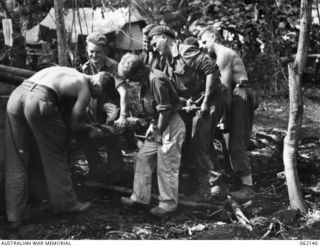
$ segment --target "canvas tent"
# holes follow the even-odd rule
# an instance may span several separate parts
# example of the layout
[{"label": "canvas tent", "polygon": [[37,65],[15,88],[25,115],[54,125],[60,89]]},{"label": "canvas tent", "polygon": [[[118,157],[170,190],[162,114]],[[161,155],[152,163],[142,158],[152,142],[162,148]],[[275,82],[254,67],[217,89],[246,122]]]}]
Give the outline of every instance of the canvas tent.
[{"label": "canvas tent", "polygon": [[[94,10],[91,8],[79,8],[78,10],[70,9],[67,10],[64,18],[65,22],[65,26],[68,33],[71,34],[71,42],[77,42],[78,35],[87,35],[92,32],[99,32],[105,34],[116,32],[117,48],[127,50],[138,50],[142,49],[142,38],[141,23],[145,24],[145,18],[134,8],[131,9],[131,15],[128,8],[120,8],[115,10],[98,8]],[[55,27],[55,15],[53,7],[44,19],[37,25],[26,32],[26,39],[27,43],[35,43],[41,40],[44,40],[49,37],[49,34],[54,35]],[[48,35],[42,35],[44,30]]]}]

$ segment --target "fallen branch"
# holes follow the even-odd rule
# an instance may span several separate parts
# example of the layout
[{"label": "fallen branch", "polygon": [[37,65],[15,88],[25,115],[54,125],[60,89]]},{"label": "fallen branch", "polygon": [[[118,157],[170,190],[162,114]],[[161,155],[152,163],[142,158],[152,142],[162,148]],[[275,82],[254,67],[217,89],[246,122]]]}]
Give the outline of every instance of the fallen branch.
[{"label": "fallen branch", "polygon": [[247,218],[242,211],[240,205],[234,200],[233,200],[229,195],[227,201],[228,202],[231,208],[239,222],[248,230],[251,231],[253,230],[253,227],[249,219],[247,219]]},{"label": "fallen branch", "polygon": [[225,205],[225,203],[214,202],[208,203],[202,203],[189,201],[181,200],[179,199],[178,203],[179,205],[188,207],[197,208],[215,209],[216,210],[220,209],[224,209]]},{"label": "fallen branch", "polygon": [[219,209],[214,212],[206,216],[208,217],[212,217],[224,211],[224,209]]},{"label": "fallen branch", "polygon": [[271,232],[274,227],[274,224],[276,223],[272,222],[271,222],[268,227],[267,231],[266,232],[260,239],[260,240],[264,240]]},{"label": "fallen branch", "polygon": [[276,143],[282,142],[284,138],[282,136],[274,134],[267,133],[262,131],[260,131],[256,133],[256,135],[257,137],[267,139],[268,141],[272,141]]},{"label": "fallen branch", "polygon": [[285,240],[285,236],[282,234],[287,232],[285,228],[284,223],[282,222],[278,219],[274,217],[273,217],[268,227],[266,233],[259,239],[262,240],[266,239],[267,235],[268,237],[272,231],[272,230],[276,230],[277,227],[279,227],[279,231],[275,232],[275,235],[281,234],[281,235]]}]

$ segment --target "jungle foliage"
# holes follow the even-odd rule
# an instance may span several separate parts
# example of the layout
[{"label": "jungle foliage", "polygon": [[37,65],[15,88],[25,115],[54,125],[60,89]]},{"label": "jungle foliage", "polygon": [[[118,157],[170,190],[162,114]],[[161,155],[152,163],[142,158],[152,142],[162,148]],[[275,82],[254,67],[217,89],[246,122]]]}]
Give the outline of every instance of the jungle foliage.
[{"label": "jungle foliage", "polygon": [[[287,63],[296,54],[299,29],[300,0],[277,0],[273,1],[257,0],[241,0],[237,1],[227,0],[161,0],[157,1],[147,0],[123,0],[119,1],[113,0],[93,0],[89,1],[79,0],[64,0],[65,8],[76,7],[91,7],[116,8],[131,5],[139,10],[150,22],[166,24],[175,29],[181,39],[191,35],[190,30],[191,25],[205,26],[211,23],[222,29],[227,39],[226,44],[235,49],[241,54],[245,62],[249,76],[257,88],[265,92],[277,93],[287,89]],[[15,22],[16,30],[28,29],[41,21],[53,5],[51,0],[32,0],[28,1],[16,0],[22,7],[11,10],[11,15]],[[320,28],[318,24],[313,24],[311,29],[309,53],[320,53]],[[318,0],[314,0],[313,8],[316,9]],[[311,71],[315,69],[312,63]]]}]

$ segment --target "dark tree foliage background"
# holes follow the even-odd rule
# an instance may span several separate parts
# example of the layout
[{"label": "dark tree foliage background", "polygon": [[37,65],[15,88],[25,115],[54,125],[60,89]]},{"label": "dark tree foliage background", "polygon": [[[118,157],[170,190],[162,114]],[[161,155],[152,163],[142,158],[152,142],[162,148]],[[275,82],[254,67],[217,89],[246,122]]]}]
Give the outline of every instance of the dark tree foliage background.
[{"label": "dark tree foliage background", "polygon": [[[64,0],[65,8],[78,7],[92,7],[115,8],[129,6],[134,7],[151,22],[166,24],[175,29],[182,40],[190,34],[189,27],[195,20],[202,20],[203,24],[218,23],[224,33],[228,32],[226,44],[235,49],[242,55],[250,78],[256,87],[263,91],[276,93],[287,89],[287,65],[288,59],[296,53],[299,29],[299,16],[300,0],[280,0],[276,1],[254,0],[241,0],[237,1],[229,0],[161,0],[155,1],[149,0]],[[47,0],[17,0],[22,7],[11,10],[11,15],[14,20],[15,30],[27,30],[42,20],[53,5],[53,1]],[[311,30],[309,53],[319,53],[320,47],[320,29],[318,24],[313,24]]]},{"label": "dark tree foliage background", "polygon": [[[221,29],[229,32],[228,39],[225,44],[235,49],[243,56],[250,78],[260,90],[275,93],[283,90],[287,90],[287,64],[283,62],[296,53],[299,29],[299,22],[300,0],[294,0],[269,1],[261,0],[246,0],[238,1],[226,0],[222,1],[218,0],[194,0],[190,1],[178,0],[169,0],[164,3],[161,1],[156,1],[153,5],[153,9],[158,9],[159,11],[155,13],[155,20],[161,21],[175,29],[183,39],[190,24],[197,19],[202,19],[204,24],[211,23],[218,23]],[[319,53],[320,47],[320,29],[318,24],[313,24],[311,33],[309,53]],[[152,1],[139,1],[149,5]],[[165,4],[160,7],[156,8],[160,4]]]}]

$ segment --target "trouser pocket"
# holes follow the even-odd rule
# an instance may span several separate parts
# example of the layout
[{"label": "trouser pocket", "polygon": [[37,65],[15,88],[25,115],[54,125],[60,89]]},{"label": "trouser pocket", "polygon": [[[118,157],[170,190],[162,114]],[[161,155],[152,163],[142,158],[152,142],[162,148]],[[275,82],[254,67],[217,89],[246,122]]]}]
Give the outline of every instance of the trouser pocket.
[{"label": "trouser pocket", "polygon": [[45,118],[49,118],[57,115],[58,113],[58,107],[53,103],[49,101],[39,101],[39,107],[40,115]]}]

